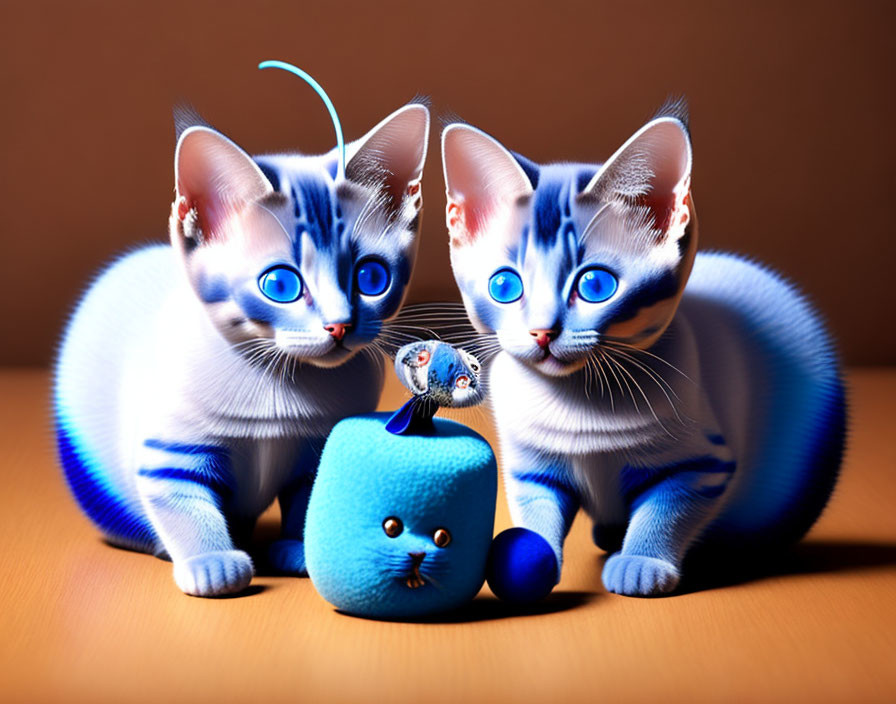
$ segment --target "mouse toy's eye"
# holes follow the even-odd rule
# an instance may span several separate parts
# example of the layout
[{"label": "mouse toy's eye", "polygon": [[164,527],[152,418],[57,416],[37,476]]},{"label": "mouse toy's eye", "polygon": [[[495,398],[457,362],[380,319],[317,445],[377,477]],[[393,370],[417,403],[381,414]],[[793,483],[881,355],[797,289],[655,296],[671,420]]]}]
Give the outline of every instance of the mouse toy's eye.
[{"label": "mouse toy's eye", "polygon": [[365,259],[356,267],[356,281],[359,292],[366,296],[376,296],[381,294],[386,291],[390,282],[390,278],[388,270],[384,264],[375,259]]},{"label": "mouse toy's eye", "polygon": [[588,302],[594,303],[606,301],[614,295],[618,287],[618,279],[610,272],[601,268],[592,268],[584,271],[579,276],[576,289],[580,297]]},{"label": "mouse toy's eye", "polygon": [[382,526],[384,531],[389,538],[397,538],[403,531],[403,525],[401,520],[396,517],[389,517],[384,520]]},{"label": "mouse toy's eye", "polygon": [[462,350],[458,350],[461,357],[467,366],[474,374],[478,374],[480,371],[480,366],[477,359],[472,355]]},{"label": "mouse toy's eye", "polygon": [[521,298],[523,291],[523,285],[520,276],[514,270],[505,268],[500,270],[493,274],[489,281],[488,288],[490,296],[496,301],[500,303],[511,303]]},{"label": "mouse toy's eye", "polygon": [[286,266],[275,266],[265,271],[259,278],[258,283],[260,291],[268,298],[279,303],[288,303],[297,300],[302,293],[303,287],[301,276],[293,268]]},{"label": "mouse toy's eye", "polygon": [[465,389],[469,386],[470,382],[470,377],[465,375],[460,375],[456,380],[456,386],[461,389]]},{"label": "mouse toy's eye", "polygon": [[451,542],[452,538],[448,530],[443,528],[438,528],[433,535],[433,541],[437,547],[442,548],[446,547]]},{"label": "mouse toy's eye", "polygon": [[417,355],[417,363],[420,365],[424,365],[428,363],[431,358],[431,354],[428,350],[424,348],[419,351]]}]

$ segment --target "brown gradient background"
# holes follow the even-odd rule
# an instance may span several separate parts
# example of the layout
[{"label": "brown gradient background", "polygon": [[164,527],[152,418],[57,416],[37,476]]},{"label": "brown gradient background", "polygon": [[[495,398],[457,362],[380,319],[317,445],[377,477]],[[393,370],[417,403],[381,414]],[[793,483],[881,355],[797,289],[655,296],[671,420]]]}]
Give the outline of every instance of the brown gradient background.
[{"label": "brown gradient background", "polygon": [[[693,186],[701,223],[702,247],[746,252],[791,276],[816,300],[841,340],[845,358],[852,365],[896,362],[893,281],[894,114],[893,4],[888,2],[633,3],[583,2],[521,3],[267,2],[4,2],[0,14],[2,256],[0,260],[0,364],[46,364],[71,304],[89,278],[108,257],[139,243],[163,238],[173,188],[171,105],[187,99],[213,124],[251,152],[282,150],[323,151],[334,143],[326,112],[311,90],[287,73],[256,71],[258,60],[276,57],[303,66],[324,84],[340,112],[347,139],[354,139],[419,92],[432,96],[435,115],[455,112],[535,160],[604,160],[671,94],[685,94],[690,99],[695,156]],[[436,119],[424,181],[425,212],[420,253],[410,300],[455,299],[443,220],[444,198]]]},{"label": "brown gradient background", "polygon": [[[521,2],[253,2],[0,0],[0,238],[0,365],[45,365],[79,291],[107,258],[139,243],[163,239],[173,191],[171,105],[189,100],[216,126],[252,152],[292,149],[323,151],[334,143],[330,123],[318,98],[294,76],[255,68],[259,60],[276,57],[303,66],[325,84],[342,116],[347,138],[356,138],[418,92],[432,95],[435,113],[455,112],[533,159],[605,159],[672,93],[690,97],[695,154],[694,189],[704,247],[743,251],[786,272],[814,297],[839,336],[849,364],[896,363],[893,283],[895,3],[889,2]],[[380,702],[417,704],[567,702],[896,702],[896,512],[896,446],[892,441],[896,369],[850,369],[851,437],[840,484],[818,526],[784,561],[753,577],[721,574],[718,586],[661,599],[632,599],[606,594],[599,580],[603,558],[591,543],[589,522],[579,515],[567,542],[563,579],[545,603],[530,611],[513,610],[484,591],[468,608],[440,623],[377,623],[334,613],[307,580],[260,574],[244,597],[218,600],[185,598],[173,584],[170,564],[107,546],[77,509],[60,478],[47,419],[49,375],[45,369],[0,369],[0,700],[4,702]],[[456,297],[448,259],[437,120],[424,185],[423,242],[410,296],[417,301]],[[393,374],[380,406],[392,409],[406,397]],[[496,532],[511,525],[502,491],[497,507]],[[494,430],[483,414],[470,423],[494,444]],[[279,513],[272,506],[260,528],[273,538]]]}]

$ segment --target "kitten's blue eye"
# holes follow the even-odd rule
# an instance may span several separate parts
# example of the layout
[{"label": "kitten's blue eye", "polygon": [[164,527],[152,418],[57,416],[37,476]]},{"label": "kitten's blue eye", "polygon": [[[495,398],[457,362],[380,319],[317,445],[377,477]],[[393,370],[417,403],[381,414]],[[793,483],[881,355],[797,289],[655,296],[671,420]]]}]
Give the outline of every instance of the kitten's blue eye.
[{"label": "kitten's blue eye", "polygon": [[263,273],[259,279],[259,288],[266,297],[277,302],[284,303],[292,302],[298,299],[302,293],[303,286],[301,276],[292,268],[285,266],[275,266]]},{"label": "kitten's blue eye", "polygon": [[577,285],[577,291],[579,296],[586,301],[594,303],[606,301],[614,295],[618,287],[618,282],[616,277],[607,270],[599,268],[592,268],[583,272],[579,277]]},{"label": "kitten's blue eye", "polygon": [[356,270],[356,280],[358,289],[361,294],[368,296],[374,296],[382,294],[388,287],[390,282],[390,278],[388,270],[381,262],[372,259],[368,259],[361,262]]},{"label": "kitten's blue eye", "polygon": [[494,300],[500,303],[508,303],[516,301],[522,296],[523,290],[523,285],[520,276],[514,271],[510,269],[502,269],[493,274],[490,279],[488,287],[489,293]]}]

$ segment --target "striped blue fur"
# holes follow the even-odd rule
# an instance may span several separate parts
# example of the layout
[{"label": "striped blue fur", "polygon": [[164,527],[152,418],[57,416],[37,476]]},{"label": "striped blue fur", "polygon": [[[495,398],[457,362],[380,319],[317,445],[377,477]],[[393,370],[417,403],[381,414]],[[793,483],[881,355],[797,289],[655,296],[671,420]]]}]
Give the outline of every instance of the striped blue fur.
[{"label": "striped blue fur", "polygon": [[54,405],[59,459],[76,501],[110,543],[172,559],[175,583],[188,595],[211,596],[240,592],[250,583],[255,567],[244,549],[258,516],[277,498],[281,508],[281,536],[268,555],[276,570],[304,575],[304,516],[324,437],[341,418],[374,410],[383,384],[383,352],[400,340],[388,325],[402,304],[416,250],[421,178],[429,126],[428,108],[414,103],[394,112],[359,140],[346,145],[346,169],[336,169],[339,154],[250,156],[223,134],[181,115],[175,161],[176,194],[169,222],[170,244],[140,248],[110,264],[89,287],[67,325],[55,367]]},{"label": "striped blue fur", "polygon": [[[458,123],[446,127],[442,140],[452,264],[466,310],[482,341],[465,345],[497,352],[488,369],[491,399],[502,448],[505,482],[514,525],[538,533],[554,551],[556,571],[542,574],[534,563],[525,581],[527,594],[540,592],[531,585],[543,579],[545,594],[560,577],[564,540],[579,506],[593,518],[595,543],[612,553],[602,571],[607,590],[631,596],[661,595],[677,589],[688,554],[698,545],[735,554],[771,552],[798,540],[818,518],[835,486],[845,441],[847,414],[840,367],[831,337],[813,307],[793,285],[761,265],[728,253],[697,254],[697,221],[690,190],[692,152],[683,105],[674,103],[639,130],[603,164],[534,164],[474,127]],[[495,578],[511,599],[513,595],[500,575]]]},{"label": "striped blue fur", "polygon": [[140,547],[152,544],[154,535],[151,525],[141,512],[131,510],[128,504],[120,498],[114,488],[106,484],[96,469],[90,465],[90,456],[84,452],[67,428],[64,419],[59,417],[56,430],[57,453],[70,489],[84,512],[107,535],[115,536],[116,542],[127,547]]}]

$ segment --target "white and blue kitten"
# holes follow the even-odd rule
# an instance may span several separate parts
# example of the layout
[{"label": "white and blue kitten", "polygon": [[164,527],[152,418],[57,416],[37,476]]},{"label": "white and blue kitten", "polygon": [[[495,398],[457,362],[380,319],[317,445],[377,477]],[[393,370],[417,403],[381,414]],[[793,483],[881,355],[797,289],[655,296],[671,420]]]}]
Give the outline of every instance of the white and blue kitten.
[{"label": "white and blue kitten", "polygon": [[415,257],[421,197],[420,186],[429,129],[428,108],[412,103],[393,113],[362,138],[346,146],[344,165],[337,149],[319,157],[289,154],[252,158],[228,138],[204,125],[181,125],[175,156],[176,196],[169,223],[171,244],[142,247],[113,263],[95,281],[80,302],[66,330],[55,369],[55,411],[59,454],[68,482],[82,508],[111,543],[171,558],[177,585],[189,595],[208,596],[237,592],[248,586],[254,571],[249,555],[234,545],[250,534],[258,515],[277,497],[282,511],[282,536],[270,553],[275,567],[289,573],[304,573],[303,529],[306,506],[324,438],[339,419],[375,409],[384,379],[380,349],[385,322],[399,311]]},{"label": "white and blue kitten", "polygon": [[830,336],[806,299],[778,275],[741,257],[718,253],[696,255],[697,225],[690,189],[692,151],[683,106],[671,105],[639,130],[605,164],[534,164],[469,124],[449,124],[442,140],[452,265],[470,321],[501,349],[490,366],[490,393],[501,443],[505,481],[514,524],[541,535],[557,561],[541,575],[536,564],[500,579],[518,600],[545,593],[559,580],[563,541],[580,506],[593,518],[595,543],[612,554],[602,575],[607,590],[625,595],[657,595],[677,588],[684,558],[697,542],[723,546],[730,557],[740,550],[768,550],[800,538],[819,516],[836,482],[845,436],[845,402],[840,370]]}]

